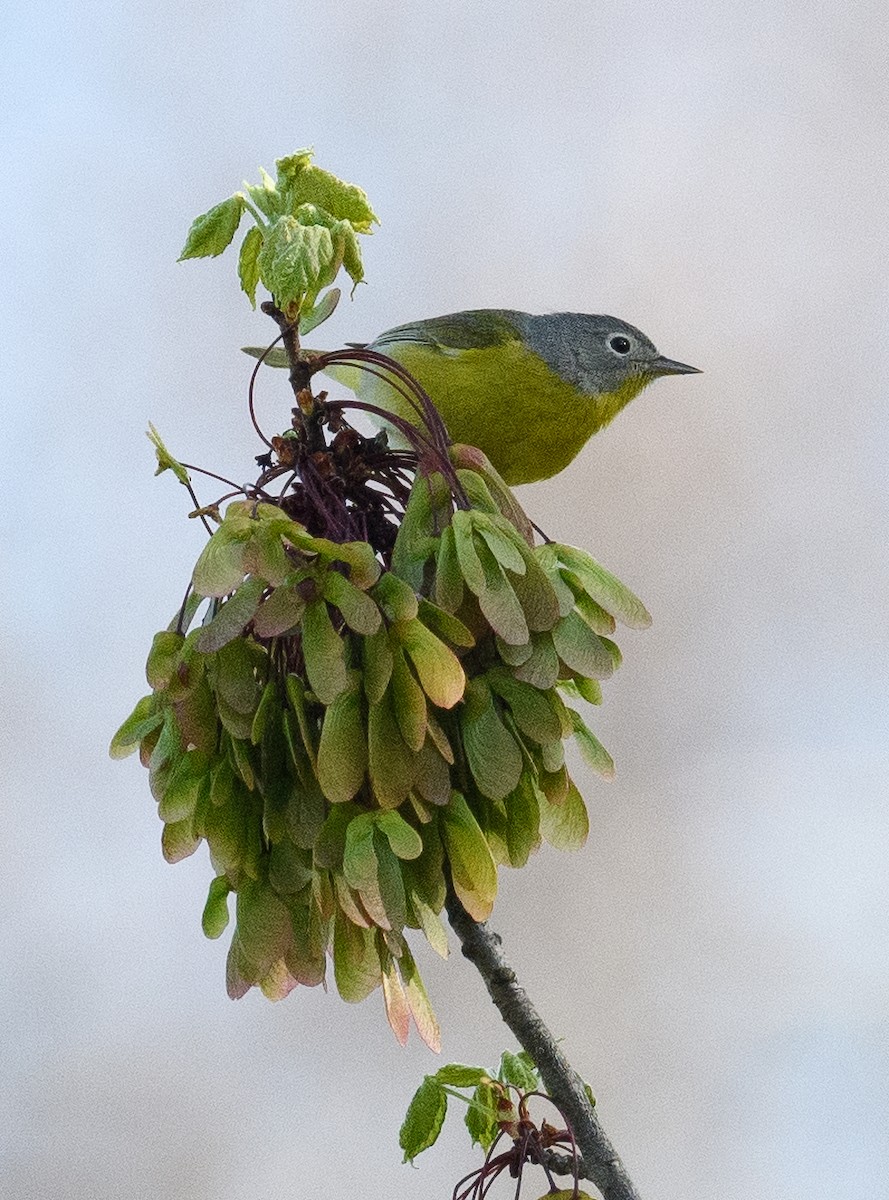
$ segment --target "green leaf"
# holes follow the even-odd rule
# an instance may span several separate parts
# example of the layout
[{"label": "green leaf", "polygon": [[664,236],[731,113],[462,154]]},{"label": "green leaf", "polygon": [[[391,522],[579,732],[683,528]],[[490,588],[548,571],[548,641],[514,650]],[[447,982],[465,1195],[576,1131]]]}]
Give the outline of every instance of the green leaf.
[{"label": "green leaf", "polygon": [[437,1071],[435,1077],[440,1083],[456,1087],[476,1087],[491,1077],[485,1068],[468,1066],[460,1064],[447,1064]]},{"label": "green leaf", "polygon": [[373,814],[375,827],[386,837],[393,852],[399,859],[410,860],[418,858],[422,852],[423,844],[418,832],[396,811],[385,811]]},{"label": "green leaf", "polygon": [[165,824],[161,839],[163,856],[168,863],[174,864],[183,860],[193,854],[200,844],[201,839],[194,830],[192,818],[187,818],[181,821]]},{"label": "green leaf", "polygon": [[376,885],[378,871],[373,841],[374,823],[372,813],[363,811],[351,819],[346,828],[343,858],[343,874],[349,886],[359,891],[365,890]]},{"label": "green leaf", "polygon": [[301,337],[307,335],[330,317],[336,308],[341,296],[340,288],[331,288],[318,302],[312,309],[300,312],[299,333]]},{"label": "green leaf", "polygon": [[470,648],[475,644],[475,637],[467,626],[451,613],[420,596],[418,603],[418,616],[424,625],[439,637],[461,647]]},{"label": "green leaf", "polygon": [[478,475],[484,484],[487,495],[491,497],[504,517],[517,528],[524,540],[531,546],[534,542],[534,530],[524,511],[518,503],[513,492],[507,485],[484,454],[475,447],[457,444],[450,447],[449,454],[452,462],[458,469],[458,476],[468,492],[478,494],[476,488],[460,473],[464,469]]},{"label": "green leaf", "polygon": [[462,697],[466,684],[466,678],[461,665],[455,654],[418,619],[398,621],[392,625],[392,631],[411,660],[423,689],[433,704],[446,709],[452,708]]},{"label": "green leaf", "polygon": [[249,542],[252,532],[249,528],[237,529],[230,524],[223,523],[213,534],[201,552],[193,571],[194,589],[202,596],[221,598],[239,587],[246,573],[245,560]]},{"label": "green leaf", "polygon": [[608,678],[613,673],[614,665],[612,657],[599,636],[594,633],[578,612],[573,611],[557,622],[551,634],[554,647],[560,658],[569,669],[587,677],[599,679]]},{"label": "green leaf", "polygon": [[603,700],[602,690],[599,682],[577,675],[571,679],[560,681],[559,686],[567,695],[576,696],[585,700],[589,703],[595,705],[601,705]]},{"label": "green leaf", "polygon": [[496,894],[497,882],[496,866],[484,836],[464,797],[455,791],[450,803],[442,812],[441,833],[451,869],[455,892],[471,917],[477,921],[485,921],[490,914]]},{"label": "green leaf", "polygon": [[517,679],[524,681],[543,691],[550,690],[556,683],[559,673],[559,657],[554,647],[551,633],[533,633],[531,636],[532,652],[526,661],[513,670]]},{"label": "green leaf", "polygon": [[238,587],[231,597],[219,606],[213,619],[201,629],[196,645],[200,652],[206,654],[215,652],[234,639],[240,636],[258,608],[261,598],[266,586],[265,581],[251,576]]},{"label": "green leaf", "polygon": [[333,950],[334,976],[338,991],[343,1000],[352,1003],[360,1002],[373,992],[382,981],[382,972],[374,930],[362,928],[350,922],[341,909],[337,909],[334,917]]},{"label": "green leaf", "polygon": [[530,772],[526,769],[523,773],[516,788],[504,801],[506,812],[505,837],[509,864],[516,869],[524,866],[531,854],[540,844],[540,817],[536,790]]},{"label": "green leaf", "polygon": [[303,304],[312,305],[321,289],[333,282],[343,258],[337,254],[330,230],[321,225],[305,225],[293,216],[286,214],[273,220],[266,229],[258,261],[260,279],[273,296],[277,305],[286,312],[299,309]]},{"label": "green leaf", "polygon": [[157,707],[157,699],[152,695],[140,698],[133,711],[116,732],[111,742],[109,753],[113,759],[121,759],[133,753],[140,741],[162,725],[164,720],[163,710]]},{"label": "green leaf", "polygon": [[260,212],[267,217],[273,218],[281,213],[283,199],[277,189],[275,182],[262,167],[260,167],[261,185],[254,185],[244,181],[243,187],[249,198]]},{"label": "green leaf", "polygon": [[308,785],[294,788],[287,806],[286,817],[287,831],[294,842],[300,849],[313,849],[325,820],[325,801],[319,785],[313,778]]},{"label": "green leaf", "polygon": [[217,702],[222,701],[232,709],[234,713],[249,717],[249,724],[243,736],[249,737],[252,727],[252,720],[260,699],[263,686],[257,678],[258,669],[267,667],[267,656],[262,648],[244,639],[236,639],[223,645],[214,655],[210,671],[211,683],[217,695]]},{"label": "green leaf", "polygon": [[522,755],[517,743],[500,718],[487,684],[479,677],[469,681],[466,692],[466,703],[460,715],[464,747],[469,765],[479,791],[492,800],[501,800],[517,786],[523,767]]},{"label": "green leaf", "polygon": [[449,951],[447,933],[439,915],[414,891],[410,891],[409,897],[420,927],[433,950],[443,958],[447,958]]},{"label": "green leaf", "polygon": [[163,795],[159,803],[158,814],[165,823],[174,823],[191,817],[194,813],[200,787],[209,776],[209,758],[204,750],[192,749],[181,755],[172,769]]},{"label": "green leaf", "polygon": [[255,309],[256,305],[256,291],[259,280],[258,256],[262,248],[263,240],[263,234],[259,227],[255,225],[248,230],[240,249],[238,271],[241,287],[251,302],[251,306]]},{"label": "green leaf", "polygon": [[574,597],[574,604],[580,614],[594,632],[598,634],[607,636],[614,632],[616,623],[613,617],[587,594],[580,578],[566,568],[562,568],[559,573],[560,577],[568,584]]},{"label": "green leaf", "polygon": [[290,362],[286,351],[280,347],[245,346],[241,347],[241,351],[255,359],[262,359],[263,365],[278,369],[290,370]]},{"label": "green leaf", "polygon": [[540,746],[540,758],[546,772],[552,773],[557,772],[563,767],[565,761],[564,752],[562,741],[546,743]]},{"label": "green leaf", "polygon": [[313,874],[311,853],[295,845],[289,838],[285,837],[271,846],[269,853],[269,864],[268,877],[270,885],[279,894],[287,896],[301,891],[312,882]]},{"label": "green leaf", "polygon": [[399,1144],[404,1153],[404,1162],[413,1161],[420,1153],[434,1144],[440,1133],[447,1111],[447,1093],[434,1076],[426,1076],[411,1101],[399,1134]]},{"label": "green leaf", "polygon": [[502,1055],[498,1076],[499,1080],[518,1088],[524,1092],[537,1090],[540,1085],[538,1073],[526,1055],[520,1055],[505,1051]]},{"label": "green leaf", "polygon": [[243,957],[249,963],[253,982],[258,982],[284,954],[291,938],[290,910],[279,897],[264,883],[249,879],[237,892],[237,935],[240,942]]},{"label": "green leaf", "polygon": [[394,714],[390,688],[378,703],[370,705],[368,718],[369,767],[374,793],[382,808],[395,808],[403,802],[413,786],[416,769],[416,759],[404,741]]},{"label": "green leaf", "polygon": [[411,586],[414,591],[420,591],[423,585],[426,562],[435,554],[438,544],[435,532],[431,491],[428,479],[418,473],[415,478],[399,528],[392,554],[391,563],[392,571]]},{"label": "green leaf", "polygon": [[457,559],[463,579],[472,592],[477,596],[486,588],[485,572],[480,559],[474,536],[474,527],[471,513],[463,510],[458,510],[453,514],[451,527],[453,531]]},{"label": "green leaf", "polygon": [[333,803],[345,803],[355,796],[363,784],[368,765],[368,752],[357,672],[352,672],[352,684],[334,698],[327,709],[324,718],[317,758],[317,772],[318,780],[325,797]]},{"label": "green leaf", "polygon": [[170,631],[161,631],[154,636],[146,664],[146,677],[149,684],[155,691],[167,688],[177,670],[185,640],[181,633]]},{"label": "green leaf", "polygon": [[[350,567],[350,579],[355,586],[365,590],[373,585],[380,578],[381,566],[370,543],[358,541],[342,543],[311,535],[297,522],[285,521],[282,533],[293,546],[304,553],[317,555],[327,563],[343,563]],[[267,506],[259,505],[259,513]]]},{"label": "green leaf", "polygon": [[408,947],[404,945],[401,955],[397,961],[398,970],[403,984],[408,1004],[420,1037],[434,1053],[440,1052],[441,1046],[439,1025],[412,955]]},{"label": "green leaf", "polygon": [[387,1019],[400,1045],[406,1045],[409,1035],[410,1021],[410,1010],[405,992],[391,954],[387,953],[384,957],[382,980],[383,993]]},{"label": "green leaf", "polygon": [[415,785],[416,792],[428,803],[438,806],[446,805],[450,799],[451,785],[450,774],[448,762],[441,754],[431,736],[417,754]]},{"label": "green leaf", "polygon": [[492,515],[499,515],[500,510],[491,493],[483,477],[478,471],[464,468],[458,468],[456,474],[474,512]]},{"label": "green leaf", "polygon": [[360,542],[334,543],[337,551],[336,559],[349,566],[351,583],[365,591],[373,586],[380,577],[382,568],[375,554],[373,547],[366,542]]},{"label": "green leaf", "polygon": [[387,841],[376,829],[374,814],[364,814],[351,821],[347,829],[343,863],[343,871],[347,884],[358,892],[367,912],[374,922],[383,928],[400,930],[404,926],[406,915],[406,899],[400,866]]},{"label": "green leaf", "polygon": [[339,872],[333,872],[334,889],[338,906],[353,924],[363,928],[371,928],[374,924],[364,907],[358,894],[349,887],[344,878]]},{"label": "green leaf", "polygon": [[563,734],[562,725],[549,692],[540,690],[516,678],[513,674],[504,668],[493,667],[488,670],[486,677],[492,689],[505,700],[521,733],[539,744],[561,740]]},{"label": "green leaf", "polygon": [[477,542],[477,555],[484,571],[485,587],[477,594],[479,607],[493,630],[504,642],[514,645],[525,645],[529,639],[529,629],[524,612],[517,595],[500,564],[484,542]]},{"label": "green leaf", "polygon": [[323,599],[317,599],[307,604],[302,623],[302,643],[307,677],[314,693],[323,704],[328,705],[348,686],[348,679],[344,640],[334,629],[326,603]]},{"label": "green leaf", "polygon": [[484,513],[476,513],[474,523],[476,529],[502,568],[518,575],[524,575],[526,571],[525,553],[529,549],[516,529],[501,517],[493,518]]},{"label": "green leaf", "polygon": [[205,598],[199,595],[192,589],[183,605],[179,608],[167,627],[168,632],[187,632],[198,610],[205,601]]},{"label": "green leaf", "polygon": [[202,928],[205,935],[208,939],[218,938],[224,931],[229,923],[228,896],[231,890],[231,885],[225,875],[220,875],[213,879],[210,884],[207,900],[203,911],[202,922]]},{"label": "green leaf", "polygon": [[580,849],[586,842],[589,831],[589,823],[588,814],[583,799],[574,784],[570,782],[567,796],[562,803],[554,804],[549,801],[542,792],[538,790],[538,799],[540,807],[540,826],[541,832],[546,841],[555,848],[569,850]]},{"label": "green leaf", "polygon": [[[285,685],[288,699],[298,725],[299,735],[294,741],[294,748],[306,756],[311,765],[310,774],[314,779],[316,754],[314,725],[309,720],[305,685],[300,677],[291,672],[286,676]],[[299,766],[299,756],[294,753],[294,763]]]},{"label": "green leaf", "polygon": [[186,468],[173,457],[163,443],[157,430],[150,422],[147,435],[154,446],[158,464],[155,475],[159,475],[166,470],[172,470],[176,478],[182,484],[187,486],[190,482],[190,477]]},{"label": "green leaf", "polygon": [[294,154],[277,160],[278,189],[287,194],[293,212],[301,204],[311,203],[325,210],[335,218],[348,220],[355,230],[362,233],[369,233],[373,224],[379,224],[378,219],[371,208],[366,193],[359,187],[349,184],[312,163],[313,151],[303,150]]},{"label": "green leaf", "polygon": [[511,666],[519,666],[527,662],[534,652],[534,643],[530,640],[523,645],[513,646],[504,642],[500,637],[495,637],[495,642],[498,654],[503,662]]},{"label": "green leaf", "polygon": [[615,771],[614,763],[609,753],[588,728],[579,714],[574,709],[568,709],[571,721],[575,740],[587,765],[604,779],[609,780],[613,779]]},{"label": "green leaf", "polygon": [[244,198],[239,192],[194,220],[189,230],[184,247],[179,257],[179,261],[191,258],[217,256],[223,252],[231,242],[240,222],[244,207]]},{"label": "green leaf", "polygon": [[343,238],[342,263],[344,268],[356,285],[364,279],[364,272],[360,245],[355,232],[349,224],[343,223],[341,229]]},{"label": "green leaf", "polygon": [[378,704],[386,692],[392,673],[394,661],[393,652],[389,642],[388,630],[381,628],[377,633],[363,637],[362,643],[362,658],[364,670],[364,681],[365,693],[370,705]]},{"label": "green leaf", "polygon": [[417,617],[418,600],[414,589],[407,583],[392,572],[384,572],[372,590],[374,598],[391,621],[407,621]]},{"label": "green leaf", "polygon": [[569,780],[567,771],[564,765],[554,772],[548,772],[540,758],[536,763],[538,770],[536,781],[537,790],[542,791],[549,803],[560,806],[568,796]]},{"label": "green leaf", "polygon": [[427,710],[425,694],[408,666],[401,648],[397,646],[394,650],[393,668],[390,687],[393,710],[403,738],[408,747],[415,752],[420,751],[426,739],[427,721]]},{"label": "green leaf", "polygon": [[436,558],[436,569],[433,587],[433,596],[436,603],[443,609],[452,613],[458,611],[463,602],[464,584],[457,553],[453,528],[450,524],[441,532]]},{"label": "green leaf", "polygon": [[481,1083],[474,1091],[472,1099],[465,1116],[464,1121],[474,1144],[478,1144],[486,1151],[491,1147],[499,1131],[498,1120],[499,1116],[498,1103],[500,1092],[491,1083]]},{"label": "green leaf", "polygon": [[533,1071],[537,1071],[537,1068],[531,1055],[525,1050],[521,1050],[515,1057],[519,1059],[522,1064],[528,1069]]},{"label": "green leaf", "polygon": [[365,635],[373,635],[381,628],[382,618],[378,606],[367,593],[354,586],[345,576],[331,569],[325,574],[323,582],[323,593],[326,599],[339,610],[346,624],[357,633]]},{"label": "green leaf", "polygon": [[292,920],[293,942],[286,956],[287,968],[298,982],[306,986],[315,986],[325,982],[326,964],[326,952],[330,935],[330,923],[321,917],[315,905],[293,904],[291,912]]},{"label": "green leaf", "polygon": [[427,717],[428,730],[431,741],[440,755],[448,764],[453,765],[455,760],[454,753],[447,736],[432,710],[427,710]]},{"label": "green leaf", "polygon": [[313,848],[314,860],[318,866],[325,868],[341,868],[343,861],[347,831],[350,822],[362,812],[357,805],[349,803],[334,806],[329,811]]},{"label": "green leaf", "polygon": [[406,923],[406,896],[400,863],[387,840],[378,830],[374,823],[373,847],[377,865],[376,886],[387,921],[379,920],[375,914],[370,913],[381,927],[400,931]]},{"label": "green leaf", "polygon": [[254,746],[259,745],[271,725],[277,725],[280,729],[281,715],[281,702],[278,696],[278,686],[275,679],[270,679],[263,690],[263,694],[260,698],[250,731],[250,739]]},{"label": "green leaf", "polygon": [[617,670],[622,664],[622,655],[620,650],[616,643],[611,639],[601,635],[600,641],[611,658],[613,670]]},{"label": "green leaf", "polygon": [[639,629],[647,628],[651,623],[651,618],[642,602],[612,574],[606,570],[585,551],[572,546],[556,544],[545,548],[578,578],[589,596],[608,612],[630,628]]},{"label": "green leaf", "polygon": [[[512,577],[511,584],[525,615],[529,629],[538,632],[551,630],[562,613],[559,596],[551,578],[544,569],[538,557],[539,549],[535,550],[525,546],[522,550],[526,568],[525,575]],[[572,605],[572,598],[569,592],[567,606],[565,612],[569,611]],[[522,542],[516,542],[517,547],[522,547]]]},{"label": "green leaf", "polygon": [[278,636],[294,628],[299,623],[307,603],[295,588],[285,583],[275,588],[265,600],[258,607],[253,618],[253,629],[256,636],[262,638],[270,638]]}]

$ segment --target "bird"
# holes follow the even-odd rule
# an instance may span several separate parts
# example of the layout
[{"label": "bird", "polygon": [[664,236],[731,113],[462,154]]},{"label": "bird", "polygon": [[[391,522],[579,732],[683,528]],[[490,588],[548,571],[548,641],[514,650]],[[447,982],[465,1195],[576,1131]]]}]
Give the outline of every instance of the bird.
[{"label": "bird", "polygon": [[[569,465],[592,436],[604,427],[651,382],[662,376],[700,373],[699,369],[660,355],[651,340],[637,328],[612,316],[565,312],[535,315],[512,309],[475,309],[407,323],[385,331],[362,348],[388,355],[414,376],[438,408],[452,441],[480,448],[510,487],[553,477]],[[359,399],[418,424],[420,416],[389,383],[352,362],[324,366],[324,374],[354,391]],[[286,365],[277,357],[272,365]]]}]

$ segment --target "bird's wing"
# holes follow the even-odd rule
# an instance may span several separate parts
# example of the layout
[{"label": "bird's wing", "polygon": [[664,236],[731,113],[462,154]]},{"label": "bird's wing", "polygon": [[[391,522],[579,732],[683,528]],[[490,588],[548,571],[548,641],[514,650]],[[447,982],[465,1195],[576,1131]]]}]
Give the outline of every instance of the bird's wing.
[{"label": "bird's wing", "polygon": [[[351,348],[368,348],[384,352],[400,343],[427,347],[445,356],[453,356],[464,350],[485,350],[496,346],[524,340],[523,336],[529,318],[527,314],[516,310],[483,309],[465,311],[401,325],[386,331],[369,343],[346,343]],[[286,352],[278,346],[269,351],[258,347],[243,347],[244,352],[256,358],[264,357],[265,364],[276,367],[289,367]]]},{"label": "bird's wing", "polygon": [[484,349],[522,339],[521,322],[525,314],[512,310],[471,310],[398,326],[384,332],[371,343],[372,348],[386,352],[386,348],[401,343],[411,343],[425,345],[445,355],[468,349]]}]

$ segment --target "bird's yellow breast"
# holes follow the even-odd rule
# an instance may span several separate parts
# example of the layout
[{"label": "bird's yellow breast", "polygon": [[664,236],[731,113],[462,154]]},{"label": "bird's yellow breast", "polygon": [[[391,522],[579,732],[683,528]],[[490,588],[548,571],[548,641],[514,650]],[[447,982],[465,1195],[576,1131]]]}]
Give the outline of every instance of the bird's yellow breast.
[{"label": "bird's yellow breast", "polygon": [[[386,352],[414,375],[440,411],[452,440],[481,448],[509,485],[527,483],[554,475],[568,465],[591,436],[618,413],[644,386],[644,379],[629,379],[616,394],[587,395],[558,376],[543,360],[516,340],[481,349],[469,348],[445,351],[423,343],[399,342],[385,346]],[[417,423],[417,415],[391,387],[371,374],[351,369],[332,368],[328,373],[354,389],[361,398]]]}]

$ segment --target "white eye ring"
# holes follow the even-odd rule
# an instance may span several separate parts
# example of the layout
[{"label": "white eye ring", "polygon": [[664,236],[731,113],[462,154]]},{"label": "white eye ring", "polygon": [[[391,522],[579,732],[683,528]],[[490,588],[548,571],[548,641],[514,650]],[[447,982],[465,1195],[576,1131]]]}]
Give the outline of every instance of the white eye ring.
[{"label": "white eye ring", "polygon": [[632,342],[626,335],[620,334],[616,334],[609,337],[607,343],[608,347],[615,353],[623,357],[627,356],[630,352],[632,348]]}]

